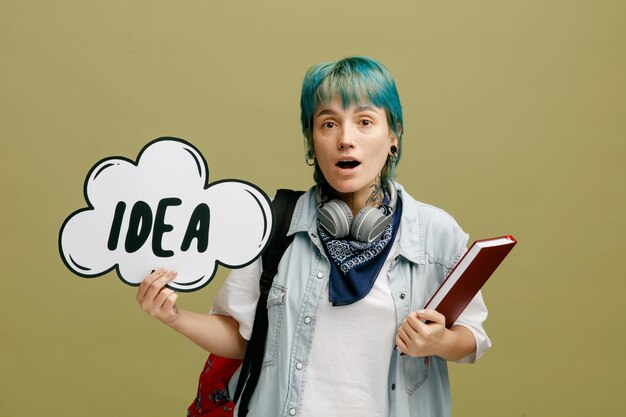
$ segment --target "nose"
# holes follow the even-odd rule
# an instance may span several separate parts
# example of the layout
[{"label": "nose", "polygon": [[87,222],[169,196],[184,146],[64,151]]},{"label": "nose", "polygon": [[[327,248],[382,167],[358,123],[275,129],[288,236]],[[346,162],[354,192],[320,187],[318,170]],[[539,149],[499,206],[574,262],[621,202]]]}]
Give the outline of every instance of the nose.
[{"label": "nose", "polygon": [[354,140],[356,132],[354,128],[348,124],[342,127],[338,140],[338,148],[343,149],[354,147]]}]

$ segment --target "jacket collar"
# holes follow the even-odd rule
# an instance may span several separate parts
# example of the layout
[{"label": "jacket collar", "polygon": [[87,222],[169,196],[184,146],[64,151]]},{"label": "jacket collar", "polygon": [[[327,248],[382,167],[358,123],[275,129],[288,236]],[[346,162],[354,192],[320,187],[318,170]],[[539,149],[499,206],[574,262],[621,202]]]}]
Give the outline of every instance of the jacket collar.
[{"label": "jacket collar", "polygon": [[[398,193],[398,198],[402,198],[402,212],[398,237],[397,254],[416,264],[425,264],[423,219],[419,211],[419,203],[410,196],[399,183],[394,182]],[[299,232],[307,232],[311,235],[317,234],[316,216],[315,185],[299,198],[296,204],[288,233],[290,235]]]}]

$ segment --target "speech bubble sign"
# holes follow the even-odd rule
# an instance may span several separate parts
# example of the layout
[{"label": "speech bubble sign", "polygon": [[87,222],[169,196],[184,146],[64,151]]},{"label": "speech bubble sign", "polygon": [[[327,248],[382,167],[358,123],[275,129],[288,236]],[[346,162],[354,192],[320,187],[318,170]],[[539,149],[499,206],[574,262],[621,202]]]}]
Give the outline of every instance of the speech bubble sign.
[{"label": "speech bubble sign", "polygon": [[73,273],[86,278],[98,277],[115,269],[120,279],[129,285],[136,286],[155,268],[162,267],[177,271],[177,277],[168,286],[179,291],[194,291],[210,283],[220,264],[230,268],[241,268],[251,263],[261,255],[273,232],[274,221],[271,201],[261,189],[246,181],[232,179],[208,183],[208,166],[202,155],[193,145],[179,138],[161,137],[147,144],[139,153],[136,162],[123,157],[105,158],[92,167],[85,180],[84,195],[88,207],[79,209],[66,218],[59,232],[59,249],[63,262]]}]

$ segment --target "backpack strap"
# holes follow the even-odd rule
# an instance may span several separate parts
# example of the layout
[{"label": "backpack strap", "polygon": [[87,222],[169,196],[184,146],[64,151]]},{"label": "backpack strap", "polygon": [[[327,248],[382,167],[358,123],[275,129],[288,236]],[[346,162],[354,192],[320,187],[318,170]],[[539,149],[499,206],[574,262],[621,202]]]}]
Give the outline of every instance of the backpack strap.
[{"label": "backpack strap", "polygon": [[235,404],[240,398],[238,417],[245,417],[248,412],[248,404],[256,386],[261,372],[268,327],[267,304],[268,294],[278,269],[278,265],[285,251],[293,240],[294,236],[287,236],[296,203],[303,192],[283,189],[279,189],[273,201],[274,212],[277,226],[268,246],[262,256],[263,271],[260,280],[260,294],[255,316],[251,338],[248,343],[234,397]]}]

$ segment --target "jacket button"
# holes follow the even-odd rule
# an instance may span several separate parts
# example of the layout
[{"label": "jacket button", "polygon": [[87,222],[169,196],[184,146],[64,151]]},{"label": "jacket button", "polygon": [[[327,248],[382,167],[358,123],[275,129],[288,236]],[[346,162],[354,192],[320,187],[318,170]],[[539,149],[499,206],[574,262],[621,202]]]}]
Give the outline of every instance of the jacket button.
[{"label": "jacket button", "polygon": [[301,370],[303,368],[303,364],[299,362],[296,365],[296,369],[299,370]]},{"label": "jacket button", "polygon": [[405,300],[406,299],[406,295],[405,293],[401,293],[400,296],[399,296],[401,300]]},{"label": "jacket button", "polygon": [[294,416],[296,415],[296,410],[295,408],[291,408],[289,411],[289,415]]},{"label": "jacket button", "polygon": [[307,317],[304,318],[304,323],[306,324],[310,324],[311,322],[311,318],[307,316]]},{"label": "jacket button", "polygon": [[321,272],[319,272],[318,271],[317,276],[318,279],[322,279],[324,276],[325,275]]}]

